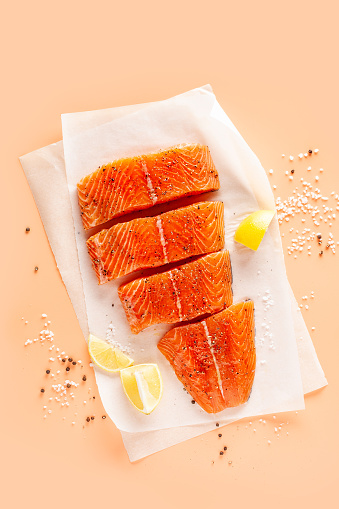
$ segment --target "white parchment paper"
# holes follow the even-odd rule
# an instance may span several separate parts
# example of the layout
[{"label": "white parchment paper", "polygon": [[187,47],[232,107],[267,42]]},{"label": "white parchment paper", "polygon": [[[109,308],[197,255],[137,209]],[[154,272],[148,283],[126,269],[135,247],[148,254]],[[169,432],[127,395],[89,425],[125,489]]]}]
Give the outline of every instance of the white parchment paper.
[{"label": "white parchment paper", "polygon": [[[104,336],[109,322],[115,323],[117,341],[133,348],[136,362],[158,362],[164,377],[165,393],[162,402],[151,416],[134,415],[134,409],[127,405],[116,379],[96,371],[98,386],[106,411],[121,430],[131,461],[213,428],[215,419],[189,403],[188,396],[184,394],[180,384],[156,348],[156,343],[167,327],[154,327],[136,336],[131,335],[116,294],[116,281],[99,287],[91,267],[88,255],[83,249],[87,235],[83,233],[74,190],[77,180],[101,164],[117,157],[139,153],[186,141],[200,141],[209,145],[221,177],[222,191],[201,198],[221,199],[225,202],[227,246],[231,253],[234,277],[234,299],[249,297],[255,301],[256,312],[258,367],[250,402],[242,407],[218,414],[218,421],[224,424],[246,416],[303,408],[303,394],[326,385],[326,380],[320,366],[307,330],[288,286],[283,261],[279,232],[276,224],[272,225],[259,251],[253,254],[232,241],[234,231],[241,217],[258,208],[272,208],[274,201],[265,173],[256,157],[243,140],[217,102],[209,87],[202,87],[162,103],[63,115],[63,125],[66,159],[68,165],[71,202],[68,199],[61,142],[22,157],[21,161],[34,196],[60,271],[86,338],[89,324],[91,332]],[[77,262],[75,240],[77,240],[87,308],[86,315],[82,282]],[[56,219],[52,211],[61,206],[63,210],[62,216]],[[74,217],[75,231],[71,226],[71,203]],[[180,127],[173,130],[173,122]],[[50,186],[50,177],[54,185]]]}]

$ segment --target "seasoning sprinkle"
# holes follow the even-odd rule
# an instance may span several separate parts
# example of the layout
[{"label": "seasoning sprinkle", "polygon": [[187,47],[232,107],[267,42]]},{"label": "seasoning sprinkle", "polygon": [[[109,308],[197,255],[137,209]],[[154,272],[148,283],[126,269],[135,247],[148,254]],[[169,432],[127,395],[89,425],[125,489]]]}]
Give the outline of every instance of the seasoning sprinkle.
[{"label": "seasoning sprinkle", "polygon": [[35,269],[34,269],[36,273],[38,270],[38,266],[35,266]]},{"label": "seasoning sprinkle", "polygon": [[90,422],[90,417],[87,417],[86,420],[88,422]]},{"label": "seasoning sprinkle", "polygon": [[45,391],[44,387],[43,389],[42,387],[40,391],[42,392],[40,393],[42,393],[46,392]]},{"label": "seasoning sprinkle", "polygon": [[106,415],[104,415],[103,414],[102,419],[106,419]]},{"label": "seasoning sprinkle", "polygon": [[50,374],[50,370],[48,368],[46,371],[46,374]]},{"label": "seasoning sprinkle", "polygon": [[218,436],[220,438],[223,436],[221,435],[223,434],[219,433]]},{"label": "seasoning sprinkle", "polygon": [[222,451],[221,450],[219,454],[222,455],[225,453]]},{"label": "seasoning sprinkle", "polygon": [[66,371],[70,371],[70,367],[66,367]]},{"label": "seasoning sprinkle", "polygon": [[27,233],[30,232],[30,227],[26,227],[26,230],[25,230]]},{"label": "seasoning sprinkle", "polygon": [[88,380],[87,379],[86,375],[83,375],[82,380],[84,381]]}]

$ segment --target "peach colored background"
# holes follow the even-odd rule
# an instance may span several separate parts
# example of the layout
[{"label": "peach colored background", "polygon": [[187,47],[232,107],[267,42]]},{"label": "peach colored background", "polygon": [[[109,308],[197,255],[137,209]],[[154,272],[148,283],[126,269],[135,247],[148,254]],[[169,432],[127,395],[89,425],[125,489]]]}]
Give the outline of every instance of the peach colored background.
[{"label": "peach colored background", "polygon": [[[338,157],[339,79],[337,61],[339,39],[337,25],[339,10],[334,0],[287,0],[279,4],[267,0],[230,2],[226,1],[174,0],[164,3],[153,0],[116,2],[98,0],[94,3],[66,0],[56,2],[14,0],[7,3],[0,20],[0,39],[2,51],[1,110],[1,215],[2,219],[1,280],[1,476],[0,503],[3,508],[116,507],[134,508],[215,507],[295,508],[337,507],[338,459],[339,450],[338,371],[339,350],[337,312],[338,256],[328,252],[321,260],[315,251],[312,257],[286,258],[288,274],[298,300],[313,289],[317,297],[305,316],[308,325],[317,327],[312,336],[330,386],[306,398],[306,411],[277,417],[277,421],[288,423],[278,440],[274,433],[275,420],[268,416],[266,424],[242,422],[223,429],[221,440],[215,431],[130,465],[119,433],[111,421],[101,419],[104,410],[96,394],[95,383],[78,323],[57,269],[36,208],[18,159],[21,155],[61,139],[60,113],[102,108],[162,99],[206,83],[211,83],[219,101],[266,168],[275,168],[275,181],[283,194],[290,184],[276,174],[287,166],[281,159],[281,152],[297,154],[310,148],[319,147],[317,165],[325,168],[321,182],[324,192],[339,191]],[[35,337],[42,327],[41,313],[47,313],[58,345],[84,362],[88,381],[78,392],[73,404],[67,409],[54,405],[52,414],[43,420],[41,388],[45,383],[49,351],[37,344],[24,348],[25,339]],[[227,455],[219,456],[221,445],[228,445]],[[97,418],[89,424],[85,422],[87,414]],[[26,225],[31,227],[30,235],[25,234]]]}]

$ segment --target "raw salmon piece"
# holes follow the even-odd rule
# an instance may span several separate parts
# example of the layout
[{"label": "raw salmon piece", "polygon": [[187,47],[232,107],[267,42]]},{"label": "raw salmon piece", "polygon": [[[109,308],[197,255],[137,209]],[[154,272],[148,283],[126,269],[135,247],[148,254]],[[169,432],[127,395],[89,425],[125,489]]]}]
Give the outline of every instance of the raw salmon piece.
[{"label": "raw salmon piece", "polygon": [[140,278],[121,286],[118,291],[119,297],[123,305],[132,332],[136,334],[149,326],[160,323],[171,323],[189,320],[205,314],[213,314],[232,304],[232,277],[229,253],[225,251],[206,255],[196,260],[163,273],[144,278]]},{"label": "raw salmon piece", "polygon": [[88,239],[87,244],[92,263],[100,284],[141,269],[155,267],[194,256],[221,250],[224,245],[224,210],[222,202],[202,202],[167,212],[155,217],[140,218],[124,223],[118,224],[107,230],[103,230]]},{"label": "raw salmon piece", "polygon": [[158,152],[130,158],[123,158],[102,166],[92,173],[83,178],[77,185],[80,209],[84,228],[88,229],[130,212],[148,208],[156,204],[167,202],[178,198],[216,190],[220,187],[219,177],[207,146],[196,144],[184,144]]},{"label": "raw salmon piece", "polygon": [[256,362],[255,342],[254,307],[252,300],[234,304],[219,313],[197,323],[173,328],[162,338],[158,344],[159,349],[171,364],[178,378],[184,385],[195,401],[208,413],[216,413],[230,407],[234,407],[245,403],[249,398],[254,379]]}]

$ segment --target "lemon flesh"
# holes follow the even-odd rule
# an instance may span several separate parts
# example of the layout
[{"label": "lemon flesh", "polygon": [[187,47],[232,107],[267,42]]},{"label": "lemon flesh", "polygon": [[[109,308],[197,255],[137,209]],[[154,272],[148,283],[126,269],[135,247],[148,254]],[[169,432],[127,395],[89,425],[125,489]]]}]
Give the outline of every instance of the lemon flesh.
[{"label": "lemon flesh", "polygon": [[102,340],[91,334],[89,336],[88,345],[89,353],[94,363],[102,369],[108,372],[116,372],[122,369],[132,365],[134,361],[119,349],[114,347],[105,341]]},{"label": "lemon flesh", "polygon": [[141,364],[121,369],[120,374],[121,380],[125,394],[136,409],[145,414],[150,414],[156,407],[160,401],[163,389],[163,385],[161,375],[157,364]]},{"label": "lemon flesh", "polygon": [[275,215],[275,211],[269,210],[260,210],[254,212],[245,218],[240,224],[238,228],[235,233],[234,239],[238,242],[255,251],[257,250],[271,221]]}]

